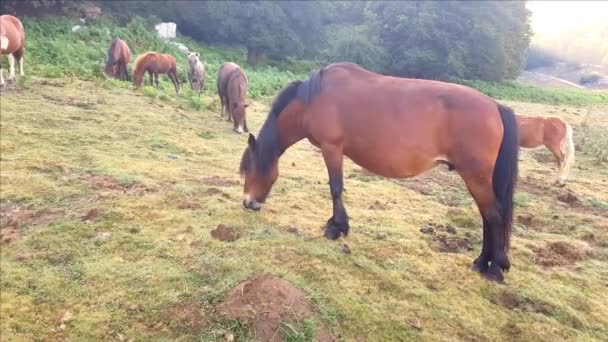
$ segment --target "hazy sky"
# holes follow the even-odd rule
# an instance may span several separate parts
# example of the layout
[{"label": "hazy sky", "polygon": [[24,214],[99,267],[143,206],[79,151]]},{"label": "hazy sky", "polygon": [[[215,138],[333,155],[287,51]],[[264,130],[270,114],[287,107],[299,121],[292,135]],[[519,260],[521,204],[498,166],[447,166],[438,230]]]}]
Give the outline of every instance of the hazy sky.
[{"label": "hazy sky", "polygon": [[594,26],[608,21],[608,1],[529,1],[527,6],[532,12],[531,24],[535,33],[539,35],[548,35],[557,34],[562,31],[567,31],[581,27]]}]

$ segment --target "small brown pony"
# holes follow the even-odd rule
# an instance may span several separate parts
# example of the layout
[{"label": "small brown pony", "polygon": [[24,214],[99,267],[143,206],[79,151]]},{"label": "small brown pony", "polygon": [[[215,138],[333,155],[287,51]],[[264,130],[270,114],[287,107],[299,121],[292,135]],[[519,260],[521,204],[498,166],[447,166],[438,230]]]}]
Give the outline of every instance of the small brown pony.
[{"label": "small brown pony", "polygon": [[138,56],[134,63],[133,78],[136,89],[139,89],[143,81],[143,74],[147,71],[150,77],[150,81],[151,85],[154,85],[153,75],[156,82],[156,86],[159,87],[158,74],[167,74],[173,83],[174,84],[176,93],[179,93],[179,83],[177,73],[177,66],[175,58],[168,54],[162,54],[155,52],[147,52],[139,56]]},{"label": "small brown pony", "polygon": [[248,86],[248,78],[240,67],[236,63],[228,62],[222,65],[218,72],[218,81],[217,79],[218,94],[220,98],[222,109],[220,118],[223,118],[225,110],[228,115],[228,121],[233,120],[233,130],[238,133],[248,132],[246,117],[246,109],[249,105],[245,102]]},{"label": "small brown pony", "polygon": [[198,52],[194,53],[191,52],[187,54],[188,58],[188,71],[187,76],[192,90],[197,91],[200,95],[204,87],[205,75],[205,68],[203,62],[199,59],[200,56]]},{"label": "small brown pony", "polygon": [[114,38],[111,43],[108,50],[106,62],[105,70],[108,76],[113,77],[118,77],[119,80],[126,81],[128,80],[128,75],[127,66],[130,61],[131,57],[131,52],[126,42],[118,38]]},{"label": "small brown pony", "polygon": [[569,171],[574,163],[575,155],[575,149],[573,139],[573,132],[571,126],[567,123],[560,119],[555,117],[529,116],[520,116],[516,116],[519,129],[519,143],[520,147],[529,148],[535,148],[544,145],[552,152],[557,161],[558,171],[556,183],[561,186],[565,185],[568,179]]},{"label": "small brown pony", "polygon": [[0,18],[0,88],[5,85],[1,60],[1,55],[7,55],[10,67],[9,80],[15,80],[15,59],[18,59],[20,70],[20,75],[24,77],[23,62],[24,64],[25,34],[24,27],[19,19],[10,15],[2,15]]},{"label": "small brown pony", "polygon": [[241,161],[240,172],[245,177],[243,205],[248,209],[260,210],[279,174],[278,160],[287,148],[305,138],[321,150],[328,172],[334,214],[327,222],[324,235],[331,240],[349,233],[349,220],[342,201],[343,183],[343,159],[345,155],[362,167],[381,176],[395,178],[413,177],[442,162],[458,172],[478,206],[483,222],[483,245],[480,256],[473,262],[473,268],[488,278],[499,282],[503,280],[503,271],[510,268],[508,252],[513,212],[513,193],[517,178],[518,158],[518,144],[517,123],[513,111],[476,90],[460,85],[426,80],[398,78],[378,75],[351,63],[336,63],[314,72],[307,81],[295,81],[286,86],[276,98],[257,138],[250,134],[248,144]]}]

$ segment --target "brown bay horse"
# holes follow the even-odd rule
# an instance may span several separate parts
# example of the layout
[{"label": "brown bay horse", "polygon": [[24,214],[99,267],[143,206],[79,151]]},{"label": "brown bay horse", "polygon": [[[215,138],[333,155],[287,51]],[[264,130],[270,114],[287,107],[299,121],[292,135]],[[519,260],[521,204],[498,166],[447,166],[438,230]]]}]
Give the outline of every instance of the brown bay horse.
[{"label": "brown bay horse", "polygon": [[571,126],[567,123],[560,119],[555,117],[529,116],[520,116],[516,116],[519,129],[519,143],[520,147],[529,148],[535,148],[543,145],[547,147],[555,157],[557,162],[558,170],[556,183],[561,186],[565,185],[568,179],[570,169],[574,163],[575,155],[575,149],[573,139],[573,132]]},{"label": "brown bay horse", "polygon": [[20,75],[24,77],[23,63],[24,65],[25,37],[25,30],[20,20],[14,16],[8,15],[2,15],[0,18],[0,88],[6,84],[3,76],[2,63],[2,55],[7,55],[10,67],[9,80],[15,80],[15,60],[19,61]]},{"label": "brown bay horse", "polygon": [[286,86],[276,98],[257,138],[250,134],[248,144],[241,159],[240,172],[245,178],[243,205],[248,209],[260,210],[279,174],[278,160],[287,148],[305,138],[314,145],[320,148],[328,171],[334,215],[329,219],[325,228],[325,236],[329,239],[336,239],[349,233],[349,220],[342,201],[343,183],[342,167],[344,155],[371,172],[385,177],[398,178],[414,177],[440,163],[446,163],[460,174],[477,205],[483,221],[483,243],[480,256],[473,263],[474,270],[495,281],[503,281],[503,272],[510,267],[508,252],[513,213],[513,193],[517,178],[518,160],[518,138],[517,123],[513,111],[476,90],[464,86],[434,81],[398,78],[378,75],[351,63],[336,63],[312,73],[308,80],[293,82]]},{"label": "brown bay horse", "polygon": [[225,110],[228,116],[227,121],[233,120],[233,130],[238,133],[248,132],[246,117],[246,109],[249,105],[245,102],[248,88],[248,78],[242,69],[236,63],[228,62],[222,65],[218,72],[217,86],[222,108],[220,118],[223,118]]},{"label": "brown bay horse", "polygon": [[192,90],[196,91],[201,94],[204,86],[205,76],[205,68],[203,62],[199,59],[200,56],[198,52],[194,53],[190,52],[187,56],[188,56],[188,71],[187,76]]},{"label": "brown bay horse", "polygon": [[108,50],[105,69],[106,74],[111,77],[117,77],[119,80],[126,81],[128,80],[128,75],[127,66],[131,59],[131,52],[126,42],[118,38],[114,38],[111,43]]},{"label": "brown bay horse", "polygon": [[167,74],[173,83],[174,84],[176,93],[179,93],[179,82],[177,74],[177,66],[175,58],[168,54],[162,54],[155,52],[147,52],[137,57],[134,64],[133,79],[136,89],[139,89],[143,81],[143,76],[145,72],[148,72],[151,85],[154,85],[154,81],[155,79],[157,88],[159,87],[158,74]]}]

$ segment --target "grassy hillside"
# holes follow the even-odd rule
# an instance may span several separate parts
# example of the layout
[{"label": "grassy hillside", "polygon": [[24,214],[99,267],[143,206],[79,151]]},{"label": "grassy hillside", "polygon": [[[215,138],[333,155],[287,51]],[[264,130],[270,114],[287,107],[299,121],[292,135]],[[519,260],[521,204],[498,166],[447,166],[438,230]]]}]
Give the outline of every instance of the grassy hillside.
[{"label": "grassy hillside", "polygon": [[[81,24],[77,20],[69,18],[52,18],[43,20],[37,19],[25,20],[25,25],[28,37],[26,62],[28,72],[42,77],[56,77],[73,76],[87,80],[104,79],[103,66],[108,46],[112,38],[118,36],[127,41],[135,56],[149,50],[171,53],[177,58],[180,77],[182,82],[186,83],[186,56],[174,46],[159,39],[149,29],[153,25],[138,17],[122,28],[105,18],[85,25],[77,32],[71,32],[72,25]],[[219,66],[226,61],[234,61],[244,67],[250,81],[249,95],[256,99],[272,97],[290,80],[306,78],[310,71],[319,67],[316,63],[304,61],[270,62],[254,68],[249,67],[244,60],[245,50],[204,46],[186,37],[179,37],[176,41],[186,44],[191,50],[201,52],[207,71],[206,93],[211,95],[216,93],[215,80]],[[600,104],[608,104],[608,92],[583,91],[574,89],[558,89],[527,86],[512,82],[456,81],[477,89],[498,99],[562,105],[585,106]],[[184,96],[194,108],[202,108],[202,103],[189,92]],[[163,96],[150,89],[148,96]],[[171,93],[171,87],[165,87],[165,93]],[[165,76],[165,86],[169,81]]]},{"label": "grassy hillside", "polygon": [[[350,238],[336,242],[324,240],[320,227],[331,213],[325,166],[318,151],[306,142],[299,143],[281,159],[281,176],[262,212],[246,212],[239,203],[243,185],[236,171],[247,137],[230,132],[230,124],[218,120],[218,99],[205,96],[206,109],[196,111],[110,83],[30,77],[13,90],[2,93],[1,179],[2,184],[1,323],[2,341],[42,339],[53,340],[224,340],[232,334],[238,342],[253,339],[253,326],[222,318],[214,309],[227,292],[241,281],[255,275],[270,274],[284,278],[304,289],[318,315],[315,320],[283,322],[280,333],[291,341],[311,341],[311,332],[325,326],[339,341],[439,340],[602,340],[608,333],[608,301],[604,293],[608,277],[608,174],[585,149],[578,154],[573,181],[567,191],[551,185],[556,172],[547,150],[523,151],[512,253],[512,269],[504,286],[488,282],[467,268],[480,249],[481,227],[474,204],[457,175],[441,167],[413,180],[387,180],[368,174],[348,161],[345,166],[345,203],[352,218]],[[574,125],[577,144],[583,139],[585,110],[510,102],[519,113],[561,115]],[[221,224],[234,228],[242,237],[234,242],[216,241],[209,232]],[[249,115],[253,131],[258,131],[268,108],[255,102]],[[605,132],[608,127],[607,117],[591,112],[587,124]],[[350,248],[350,255],[343,252],[345,242]]]}]

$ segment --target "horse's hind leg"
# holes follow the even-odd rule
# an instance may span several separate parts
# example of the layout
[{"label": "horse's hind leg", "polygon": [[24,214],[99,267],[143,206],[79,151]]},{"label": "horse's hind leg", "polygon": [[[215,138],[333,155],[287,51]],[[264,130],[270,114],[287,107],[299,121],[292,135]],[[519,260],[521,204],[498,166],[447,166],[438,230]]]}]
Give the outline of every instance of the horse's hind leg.
[{"label": "horse's hind leg", "polygon": [[343,160],[342,147],[329,144],[321,146],[321,149],[328,172],[329,177],[330,189],[333,205],[333,215],[328,221],[325,230],[325,237],[332,240],[336,240],[342,235],[347,236],[349,231],[348,216],[344,207],[342,199],[343,185]]},{"label": "horse's hind leg", "polygon": [[9,65],[9,80],[14,80],[15,78],[15,59],[14,55],[9,53],[7,56],[8,57]]},{"label": "horse's hind leg", "polygon": [[498,282],[505,280],[501,271],[510,269],[510,263],[506,254],[506,243],[504,233],[506,227],[503,227],[503,221],[497,207],[497,203],[492,184],[492,170],[479,172],[461,172],[461,175],[466,184],[469,191],[475,200],[479,209],[483,222],[483,241],[481,254],[473,263],[472,269],[481,273],[488,278]]},{"label": "horse's hind leg", "polygon": [[22,47],[21,49],[17,51],[14,53],[13,54],[16,60],[18,60],[20,69],[20,76],[24,76],[23,63],[24,65],[24,50]]},{"label": "horse's hind leg", "polygon": [[150,84],[153,88],[154,84],[153,73],[150,71],[148,71],[149,76],[150,80]]},{"label": "horse's hind leg", "polygon": [[159,84],[158,75],[157,73],[152,74],[154,75],[155,82],[156,86],[156,88],[159,88]]}]

